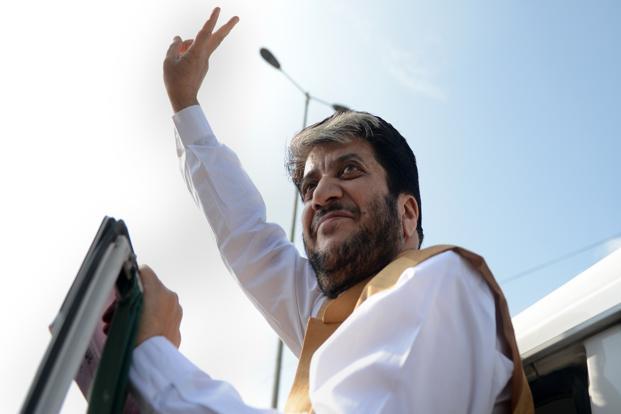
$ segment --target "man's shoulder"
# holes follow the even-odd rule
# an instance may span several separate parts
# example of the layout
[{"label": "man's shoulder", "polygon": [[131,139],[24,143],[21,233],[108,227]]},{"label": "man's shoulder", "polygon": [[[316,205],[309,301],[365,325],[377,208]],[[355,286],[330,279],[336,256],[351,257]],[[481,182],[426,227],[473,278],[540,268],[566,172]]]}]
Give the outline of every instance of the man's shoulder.
[{"label": "man's shoulder", "polygon": [[447,249],[413,265],[404,268],[400,277],[425,277],[432,278],[438,283],[447,284],[458,283],[462,283],[466,281],[474,281],[478,283],[483,282],[478,271],[467,258],[462,255],[458,249]]},{"label": "man's shoulder", "polygon": [[456,245],[436,245],[418,250],[408,250],[403,252],[397,257],[395,261],[401,260],[401,266],[402,272],[424,273],[437,278],[441,276],[449,279],[456,278],[473,277],[478,282],[484,282],[481,278],[481,273],[484,267],[488,271],[484,258],[472,251]]},{"label": "man's shoulder", "polygon": [[404,273],[413,274],[429,274],[435,277],[445,276],[450,277],[458,277],[463,274],[470,274],[477,275],[480,271],[473,265],[479,262],[483,262],[482,257],[476,254],[471,251],[455,245],[437,245],[418,250],[407,250],[403,252],[398,256],[373,279],[390,278],[394,284],[403,276]]},{"label": "man's shoulder", "polygon": [[445,246],[433,246],[420,251],[423,253],[428,250],[432,250],[440,247],[444,248],[440,251],[427,257],[415,266],[410,266],[410,268],[418,267],[421,268],[427,268],[431,267],[439,271],[448,270],[459,270],[465,268],[470,268],[468,261],[461,252],[467,250],[457,246],[448,246],[444,249]]},{"label": "man's shoulder", "polygon": [[404,290],[409,298],[415,292],[424,291],[426,299],[433,303],[433,308],[440,313],[449,310],[460,309],[466,318],[466,313],[487,314],[492,315],[495,301],[490,287],[477,267],[456,249],[450,249],[434,255],[414,266],[403,269],[394,287],[398,290]]},{"label": "man's shoulder", "polygon": [[434,246],[426,249],[405,251],[368,282],[364,289],[359,302],[363,301],[370,296],[382,291],[395,288],[399,289],[412,284],[423,286],[427,289],[456,289],[460,290],[481,289],[487,290],[485,284],[478,271],[472,264],[461,252],[467,250],[451,246]]}]

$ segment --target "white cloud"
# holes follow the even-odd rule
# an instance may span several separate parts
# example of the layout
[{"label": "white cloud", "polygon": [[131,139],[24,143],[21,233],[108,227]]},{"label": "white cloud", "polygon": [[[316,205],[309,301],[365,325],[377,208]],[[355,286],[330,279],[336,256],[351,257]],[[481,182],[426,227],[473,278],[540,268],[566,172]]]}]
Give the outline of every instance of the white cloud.
[{"label": "white cloud", "polygon": [[438,84],[433,79],[434,74],[430,67],[429,59],[425,59],[424,54],[417,53],[399,48],[393,46],[389,52],[389,63],[387,67],[390,74],[395,80],[415,93],[435,100],[446,101],[446,94]]},{"label": "white cloud", "polygon": [[394,81],[418,95],[443,102],[447,100],[447,95],[436,78],[443,63],[441,57],[442,43],[438,32],[430,33],[420,32],[415,41],[411,39],[393,38],[385,34],[380,25],[361,9],[352,10],[342,3],[334,3],[332,11],[347,20],[346,25],[354,38],[362,44],[367,45],[367,50],[373,50],[378,61],[386,62],[383,67]]}]

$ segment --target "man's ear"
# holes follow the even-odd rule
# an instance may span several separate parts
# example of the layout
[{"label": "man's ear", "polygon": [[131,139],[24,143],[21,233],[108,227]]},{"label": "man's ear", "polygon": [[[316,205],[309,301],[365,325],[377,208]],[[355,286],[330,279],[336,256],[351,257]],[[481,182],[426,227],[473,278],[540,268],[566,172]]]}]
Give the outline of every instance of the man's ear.
[{"label": "man's ear", "polygon": [[415,197],[409,194],[401,193],[398,198],[399,213],[400,215],[402,226],[402,233],[405,241],[407,242],[414,237],[418,238],[418,234],[416,230],[419,214],[419,207]]}]

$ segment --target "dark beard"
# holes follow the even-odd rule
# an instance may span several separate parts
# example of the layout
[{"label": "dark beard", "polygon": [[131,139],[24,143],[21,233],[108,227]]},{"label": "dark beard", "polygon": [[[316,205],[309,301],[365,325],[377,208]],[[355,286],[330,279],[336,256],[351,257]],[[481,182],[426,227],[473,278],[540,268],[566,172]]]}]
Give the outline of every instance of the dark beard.
[{"label": "dark beard", "polygon": [[360,227],[358,231],[334,250],[329,252],[310,251],[306,239],[303,239],[306,253],[310,263],[315,271],[319,286],[323,293],[330,298],[335,298],[342,292],[361,281],[376,274],[398,255],[403,239],[401,232],[401,226],[397,211],[396,198],[389,194],[383,198],[379,197],[372,202],[368,210],[372,215],[368,221]]}]

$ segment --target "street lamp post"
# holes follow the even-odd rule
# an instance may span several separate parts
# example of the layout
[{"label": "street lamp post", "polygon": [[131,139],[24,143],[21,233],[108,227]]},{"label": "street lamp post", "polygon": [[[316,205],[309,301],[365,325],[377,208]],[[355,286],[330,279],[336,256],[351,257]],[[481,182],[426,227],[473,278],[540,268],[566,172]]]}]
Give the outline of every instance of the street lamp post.
[{"label": "street lamp post", "polygon": [[[307,126],[307,121],[309,105],[310,101],[312,100],[330,107],[335,111],[340,112],[348,111],[350,109],[343,105],[328,102],[312,95],[298,84],[291,76],[282,69],[280,63],[272,53],[267,48],[260,48],[260,56],[269,64],[283,74],[304,96],[304,112],[302,129]],[[274,381],[272,397],[272,408],[277,408],[282,367],[283,347],[283,342],[279,339],[277,348],[277,352],[274,376]],[[297,188],[294,192],[293,209],[289,237],[290,243],[294,242],[298,204]]]}]

